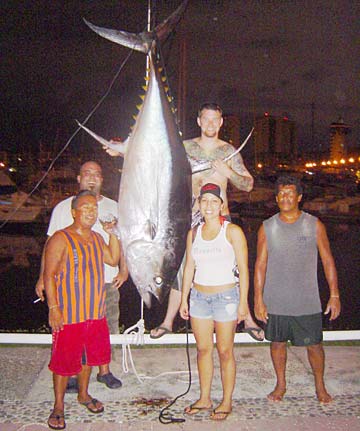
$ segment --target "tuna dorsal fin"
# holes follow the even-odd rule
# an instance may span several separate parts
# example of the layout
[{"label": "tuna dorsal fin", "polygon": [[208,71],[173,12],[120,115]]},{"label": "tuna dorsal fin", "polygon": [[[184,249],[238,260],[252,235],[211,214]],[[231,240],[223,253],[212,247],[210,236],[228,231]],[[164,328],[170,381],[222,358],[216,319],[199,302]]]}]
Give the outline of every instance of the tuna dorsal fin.
[{"label": "tuna dorsal fin", "polygon": [[123,31],[99,27],[84,19],[84,21],[88,27],[101,36],[113,42],[141,52],[148,53],[154,40],[157,39],[161,42],[165,41],[179,20],[186,7],[189,0],[185,0],[169,17],[156,27],[154,31],[149,32],[145,31],[137,34]]}]

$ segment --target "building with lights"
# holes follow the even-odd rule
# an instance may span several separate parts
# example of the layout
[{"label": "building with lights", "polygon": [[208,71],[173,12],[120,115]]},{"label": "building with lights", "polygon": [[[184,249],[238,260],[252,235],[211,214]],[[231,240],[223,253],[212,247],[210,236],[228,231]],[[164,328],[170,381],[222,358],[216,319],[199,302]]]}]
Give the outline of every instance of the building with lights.
[{"label": "building with lights", "polygon": [[280,164],[285,165],[291,165],[296,161],[297,157],[296,125],[294,121],[289,120],[287,116],[279,117],[273,116],[266,112],[263,116],[259,117],[255,120],[255,143],[256,165],[260,164],[264,166],[269,166],[274,167]]},{"label": "building with lights", "polygon": [[330,158],[333,160],[339,160],[347,156],[346,136],[351,130],[351,126],[344,123],[344,120],[341,118],[339,118],[338,122],[331,123],[330,128]]}]

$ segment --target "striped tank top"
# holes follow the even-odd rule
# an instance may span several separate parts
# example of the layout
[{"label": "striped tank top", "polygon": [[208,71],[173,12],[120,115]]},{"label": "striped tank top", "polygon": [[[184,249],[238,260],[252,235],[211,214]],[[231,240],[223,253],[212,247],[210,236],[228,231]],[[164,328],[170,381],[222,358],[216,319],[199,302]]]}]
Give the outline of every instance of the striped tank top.
[{"label": "striped tank top", "polygon": [[102,239],[98,233],[92,231],[92,241],[85,245],[78,240],[74,235],[64,230],[60,230],[61,234],[65,237],[67,245],[67,255],[65,264],[57,278],[56,282],[58,303],[63,313],[64,324],[71,324],[83,322],[87,320],[97,320],[103,318],[105,314],[105,299],[106,293],[104,285],[104,261]]}]

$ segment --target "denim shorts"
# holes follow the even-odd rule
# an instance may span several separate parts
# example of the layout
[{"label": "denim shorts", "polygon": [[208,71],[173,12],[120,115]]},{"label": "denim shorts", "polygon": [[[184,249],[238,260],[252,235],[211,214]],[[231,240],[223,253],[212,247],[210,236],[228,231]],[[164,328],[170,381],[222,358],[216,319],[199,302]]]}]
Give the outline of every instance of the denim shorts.
[{"label": "denim shorts", "polygon": [[189,315],[194,318],[205,319],[210,319],[219,322],[237,321],[237,313],[239,302],[239,289],[237,285],[235,287],[220,293],[206,294],[200,292],[194,288],[191,289],[190,298]]}]

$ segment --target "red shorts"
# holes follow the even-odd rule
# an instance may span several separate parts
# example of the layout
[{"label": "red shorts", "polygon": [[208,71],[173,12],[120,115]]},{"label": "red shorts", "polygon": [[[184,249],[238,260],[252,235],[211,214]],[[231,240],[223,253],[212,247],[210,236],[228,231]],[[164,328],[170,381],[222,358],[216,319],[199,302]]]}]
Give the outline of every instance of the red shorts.
[{"label": "red shorts", "polygon": [[53,333],[52,338],[52,353],[49,365],[49,369],[56,374],[64,376],[72,376],[80,373],[82,369],[82,358],[84,353],[85,360],[83,363],[90,366],[95,366],[109,364],[111,359],[111,355],[110,336],[106,318],[98,320],[89,320],[80,323],[64,325],[63,330]]}]

